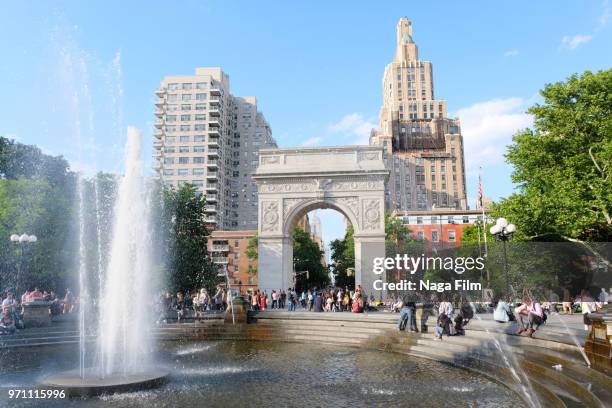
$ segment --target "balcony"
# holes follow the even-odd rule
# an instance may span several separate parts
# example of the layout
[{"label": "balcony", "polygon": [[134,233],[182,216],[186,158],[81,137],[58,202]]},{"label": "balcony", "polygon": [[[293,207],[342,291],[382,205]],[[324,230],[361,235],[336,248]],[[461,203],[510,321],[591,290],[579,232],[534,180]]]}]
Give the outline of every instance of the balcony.
[{"label": "balcony", "polygon": [[160,129],[164,126],[164,121],[160,119],[161,120],[156,120],[154,124],[155,128]]},{"label": "balcony", "polygon": [[221,110],[217,108],[211,108],[209,111],[209,115],[212,117],[219,117],[221,114]]},{"label": "balcony", "polygon": [[161,139],[165,134],[164,130],[160,129],[156,130],[155,130],[153,134],[157,139]]},{"label": "balcony", "polygon": [[223,95],[222,94],[222,90],[219,88],[215,87],[210,89],[210,95],[219,96]]},{"label": "balcony", "polygon": [[208,178],[212,179],[216,179],[218,176],[218,172],[208,172],[206,176]]},{"label": "balcony", "polygon": [[157,109],[154,113],[156,117],[161,118],[163,117],[164,113],[165,113],[163,109]]},{"label": "balcony", "polygon": [[220,132],[218,128],[214,128],[209,130],[208,135],[211,137],[220,137]]},{"label": "balcony", "polygon": [[158,150],[162,148],[163,145],[162,142],[158,141],[156,141],[153,143],[153,147]]},{"label": "balcony", "polygon": [[[218,264],[227,264],[229,261],[228,257],[213,257],[212,259],[213,263]],[[214,222],[216,223],[216,218]]]},{"label": "balcony", "polygon": [[220,148],[218,139],[210,139],[208,143],[209,148]]},{"label": "balcony", "polygon": [[165,99],[162,97],[160,97],[154,104],[159,107],[161,107],[165,105]]},{"label": "balcony", "polygon": [[222,103],[222,99],[220,98],[210,98],[209,101],[210,105],[213,106],[217,106],[221,104]]},{"label": "balcony", "polygon": [[218,161],[216,160],[209,160],[207,164],[208,167],[211,168],[217,169],[218,167]]},{"label": "balcony", "polygon": [[155,91],[155,95],[160,96],[158,97],[162,97],[166,94],[166,90],[165,88],[161,88],[156,90]]},{"label": "balcony", "polygon": [[216,183],[214,184],[207,184],[206,189],[206,191],[213,192],[217,192],[217,185]]},{"label": "balcony", "polygon": [[213,245],[212,248],[213,251],[224,252],[228,252],[229,250],[229,245]]},{"label": "balcony", "polygon": [[[205,206],[205,212],[210,213],[216,213],[217,211],[217,210],[216,206]],[[215,246],[214,245],[213,250],[218,251],[225,250],[223,249],[218,249],[219,246]],[[229,249],[225,249],[226,251]],[[229,248],[228,246],[225,247]]]},{"label": "balcony", "polygon": [[220,127],[221,125],[221,123],[216,119],[211,119],[209,122],[209,127]]},{"label": "balcony", "polygon": [[206,194],[205,197],[206,201],[209,202],[217,202],[217,195],[215,194]]},{"label": "balcony", "polygon": [[214,156],[218,157],[219,155],[219,150],[217,149],[211,149],[208,151],[208,155],[210,156]]}]

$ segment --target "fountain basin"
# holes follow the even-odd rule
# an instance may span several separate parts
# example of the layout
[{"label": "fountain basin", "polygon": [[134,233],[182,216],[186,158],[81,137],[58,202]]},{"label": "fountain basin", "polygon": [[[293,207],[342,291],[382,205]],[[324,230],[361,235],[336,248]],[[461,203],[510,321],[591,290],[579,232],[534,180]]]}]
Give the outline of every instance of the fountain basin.
[{"label": "fountain basin", "polygon": [[112,375],[104,378],[96,378],[92,374],[90,378],[81,379],[78,370],[73,370],[62,372],[48,377],[41,383],[44,388],[63,390],[68,397],[87,397],[99,395],[155,388],[163,384],[168,376],[168,372],[161,370],[152,369],[145,372],[125,375],[121,374]]}]

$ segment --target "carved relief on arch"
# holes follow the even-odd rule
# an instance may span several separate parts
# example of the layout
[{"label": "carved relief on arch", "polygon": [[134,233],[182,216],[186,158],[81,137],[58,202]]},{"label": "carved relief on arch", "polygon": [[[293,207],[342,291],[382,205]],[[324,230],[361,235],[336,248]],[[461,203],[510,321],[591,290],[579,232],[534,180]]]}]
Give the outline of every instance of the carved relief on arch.
[{"label": "carved relief on arch", "polygon": [[284,199],[283,200],[283,219],[286,223],[287,222],[287,218],[290,212],[299,204],[308,201],[310,201],[310,199],[298,198],[286,198]]},{"label": "carved relief on arch", "polygon": [[363,201],[363,230],[373,230],[380,229],[381,221],[381,212],[379,200],[375,199],[367,199]]},{"label": "carved relief on arch", "polygon": [[[345,208],[349,210],[352,214],[357,222],[359,222],[359,201],[358,197],[352,196],[354,197],[334,197],[326,199],[327,202],[332,203],[337,203],[339,208]],[[355,225],[354,228],[359,228],[359,225]],[[351,218],[348,220],[352,222]],[[347,214],[348,217],[351,214]]]},{"label": "carved relief on arch", "polygon": [[280,218],[279,213],[279,206],[277,201],[262,201],[262,222],[261,231],[277,231],[279,228],[279,222]]}]

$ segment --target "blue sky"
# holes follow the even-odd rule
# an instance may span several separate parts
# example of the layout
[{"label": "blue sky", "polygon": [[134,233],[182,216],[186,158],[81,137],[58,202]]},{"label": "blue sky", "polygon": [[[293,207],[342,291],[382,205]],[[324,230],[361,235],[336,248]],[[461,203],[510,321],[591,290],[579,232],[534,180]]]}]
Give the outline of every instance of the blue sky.
[{"label": "blue sky", "polygon": [[[511,169],[503,163],[503,151],[515,129],[530,125],[530,118],[524,114],[526,107],[538,100],[537,91],[546,83],[561,80],[576,72],[609,68],[612,64],[612,43],[608,1],[442,1],[438,2],[334,1],[287,2],[283,1],[180,1],[174,2],[132,1],[0,1],[0,88],[4,102],[0,114],[0,134],[38,145],[51,153],[65,155],[75,167],[88,171],[98,170],[119,171],[124,128],[130,123],[141,129],[145,140],[146,161],[150,161],[154,92],[164,75],[191,74],[196,66],[221,66],[230,76],[233,95],[257,95],[260,108],[272,125],[273,133],[280,146],[351,144],[366,141],[370,126],[375,126],[381,102],[381,80],[384,67],[394,56],[396,22],[405,14],[412,22],[421,58],[433,61],[436,97],[447,101],[450,114],[461,117],[465,139],[469,197],[475,197],[478,166],[483,166],[485,194],[497,198],[509,195],[513,188],[509,177]],[[325,238],[340,234],[340,220],[330,221],[323,217]]]}]

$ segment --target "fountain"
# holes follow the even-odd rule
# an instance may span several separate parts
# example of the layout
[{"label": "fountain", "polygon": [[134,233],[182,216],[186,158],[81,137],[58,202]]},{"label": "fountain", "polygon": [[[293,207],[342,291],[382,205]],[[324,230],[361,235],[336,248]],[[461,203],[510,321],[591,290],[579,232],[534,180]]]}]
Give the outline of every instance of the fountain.
[{"label": "fountain", "polygon": [[[81,336],[79,369],[50,376],[44,382],[45,386],[64,389],[70,395],[84,396],[151,387],[160,384],[167,374],[153,367],[151,362],[152,346],[149,340],[148,326],[151,319],[149,315],[150,292],[149,287],[150,278],[149,274],[152,269],[150,249],[151,245],[149,209],[149,200],[140,152],[141,136],[136,128],[129,126],[125,158],[125,174],[121,180],[115,204],[112,238],[108,263],[99,302],[96,353],[92,367],[86,367],[85,351],[86,313],[85,307],[81,306],[80,327]],[[80,268],[81,293],[87,293],[83,268]]]}]

